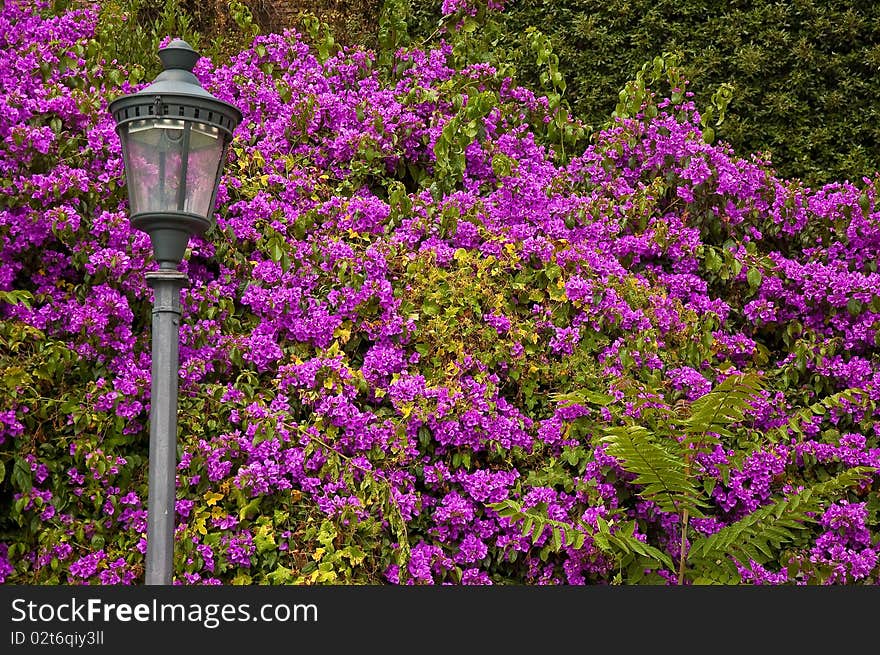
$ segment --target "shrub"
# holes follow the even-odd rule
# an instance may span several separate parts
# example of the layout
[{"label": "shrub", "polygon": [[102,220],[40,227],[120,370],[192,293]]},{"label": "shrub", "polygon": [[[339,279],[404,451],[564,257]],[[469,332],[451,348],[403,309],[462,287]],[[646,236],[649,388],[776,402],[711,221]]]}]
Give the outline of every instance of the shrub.
[{"label": "shrub", "polygon": [[[548,38],[567,86],[565,97],[576,115],[595,125],[602,125],[615,106],[618,92],[645,62],[670,51],[681,58],[684,77],[691,81],[699,106],[706,107],[716,88],[725,83],[732,84],[733,98],[727,120],[718,128],[718,138],[731,143],[737,152],[771,152],[774,165],[784,177],[797,177],[814,186],[845,179],[856,180],[872,175],[880,163],[876,72],[880,62],[880,7],[871,3],[801,1],[784,3],[766,1],[712,5],[703,2],[566,0],[550,3],[533,0],[521,0],[506,7],[494,46],[508,63],[515,63],[519,82],[537,89],[542,69],[523,34],[530,28],[540,29]],[[413,34],[427,34],[435,29],[442,3],[411,0]]]},{"label": "shrub", "polygon": [[[767,163],[706,142],[692,97],[684,90],[664,99],[636,80],[616,120],[587,147],[561,155],[552,101],[514,84],[485,62],[458,66],[452,45],[403,49],[386,68],[364,49],[315,52],[293,32],[261,36],[224,66],[202,58],[195,71],[209,90],[243,110],[218,196],[217,227],[204,239],[194,239],[183,266],[191,282],[182,297],[180,419],[175,577],[178,583],[548,584],[702,582],[876,584],[880,290],[876,262],[879,178],[812,189],[776,176]],[[40,3],[7,2],[0,44],[9,67],[0,82],[0,185],[7,203],[0,211],[1,370],[0,467],[0,575],[16,583],[135,583],[143,578],[149,373],[149,239],[128,227],[119,150],[105,101],[130,89],[95,46],[96,7],[53,15]]]}]

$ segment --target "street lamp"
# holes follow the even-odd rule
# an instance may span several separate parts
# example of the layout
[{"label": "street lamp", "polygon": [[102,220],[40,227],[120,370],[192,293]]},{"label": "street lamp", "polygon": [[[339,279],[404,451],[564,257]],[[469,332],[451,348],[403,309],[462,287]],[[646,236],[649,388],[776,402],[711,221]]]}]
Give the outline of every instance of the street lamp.
[{"label": "street lamp", "polygon": [[152,351],[146,585],[169,585],[172,580],[175,492],[180,296],[180,291],[188,282],[185,274],[177,270],[191,236],[204,234],[213,224],[213,208],[228,144],[243,115],[237,108],[214,97],[201,86],[192,71],[200,56],[185,42],[176,38],[158,52],[164,69],[151,85],[136,93],[115,99],[109,106],[122,145],[132,227],[149,234],[159,269],[146,274],[147,283],[155,291],[152,318]]}]

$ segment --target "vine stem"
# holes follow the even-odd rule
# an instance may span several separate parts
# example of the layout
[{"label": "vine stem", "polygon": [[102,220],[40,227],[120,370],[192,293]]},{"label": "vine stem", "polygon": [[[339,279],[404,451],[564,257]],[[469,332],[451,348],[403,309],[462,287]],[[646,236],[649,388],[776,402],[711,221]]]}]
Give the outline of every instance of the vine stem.
[{"label": "vine stem", "polygon": [[[687,534],[689,522],[689,508],[685,507],[682,512],[681,540],[680,543],[679,566],[677,582],[679,586],[684,584],[686,560],[687,556],[686,548]],[[685,474],[689,479],[691,472],[691,459],[686,452],[685,457]]]},{"label": "vine stem", "polygon": [[687,508],[684,508],[682,516],[682,525],[681,534],[680,553],[679,566],[677,584],[682,586],[684,580],[686,557],[686,539],[689,520],[689,512]]}]

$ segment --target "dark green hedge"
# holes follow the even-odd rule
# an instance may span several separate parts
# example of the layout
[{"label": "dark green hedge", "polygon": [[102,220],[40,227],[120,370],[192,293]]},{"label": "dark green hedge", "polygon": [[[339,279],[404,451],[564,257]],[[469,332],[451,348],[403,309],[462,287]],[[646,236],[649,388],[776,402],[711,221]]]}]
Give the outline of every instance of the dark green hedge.
[{"label": "dark green hedge", "polygon": [[[504,37],[498,45],[512,52],[524,83],[537,86],[535,58],[522,36],[527,26],[535,26],[551,38],[567,83],[566,99],[576,113],[598,126],[614,111],[619,89],[649,60],[666,51],[679,53],[699,105],[704,107],[720,83],[732,82],[736,93],[717,137],[731,143],[738,153],[769,151],[780,174],[814,183],[859,178],[880,169],[880,4],[872,1],[843,2],[836,0],[768,0],[712,2],[696,0],[515,0],[501,17]],[[439,0],[412,0],[414,28],[427,31],[436,27],[440,4]]]}]

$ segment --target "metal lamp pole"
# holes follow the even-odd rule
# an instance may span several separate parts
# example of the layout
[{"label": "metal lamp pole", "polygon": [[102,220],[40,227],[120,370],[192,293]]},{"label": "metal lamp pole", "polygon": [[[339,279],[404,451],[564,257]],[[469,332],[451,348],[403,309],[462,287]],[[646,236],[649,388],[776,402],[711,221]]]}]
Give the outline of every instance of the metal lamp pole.
[{"label": "metal lamp pole", "polygon": [[148,524],[146,566],[146,585],[171,585],[173,566],[173,538],[175,523],[175,507],[176,491],[178,384],[179,330],[181,312],[180,291],[187,283],[186,274],[171,270],[160,270],[146,273],[147,284],[155,291],[152,315],[152,346],[148,508]]},{"label": "metal lamp pole", "polygon": [[179,333],[181,311],[180,290],[187,285],[187,276],[178,270],[191,236],[205,234],[213,224],[213,210],[228,144],[242,116],[238,109],[206,92],[192,72],[199,56],[186,42],[177,39],[158,51],[164,69],[152,84],[139,92],[116,99],[109,105],[122,146],[132,226],[149,234],[159,269],[146,274],[147,284],[155,291],[152,315],[152,348],[146,585],[169,585],[172,581],[176,490]]}]

